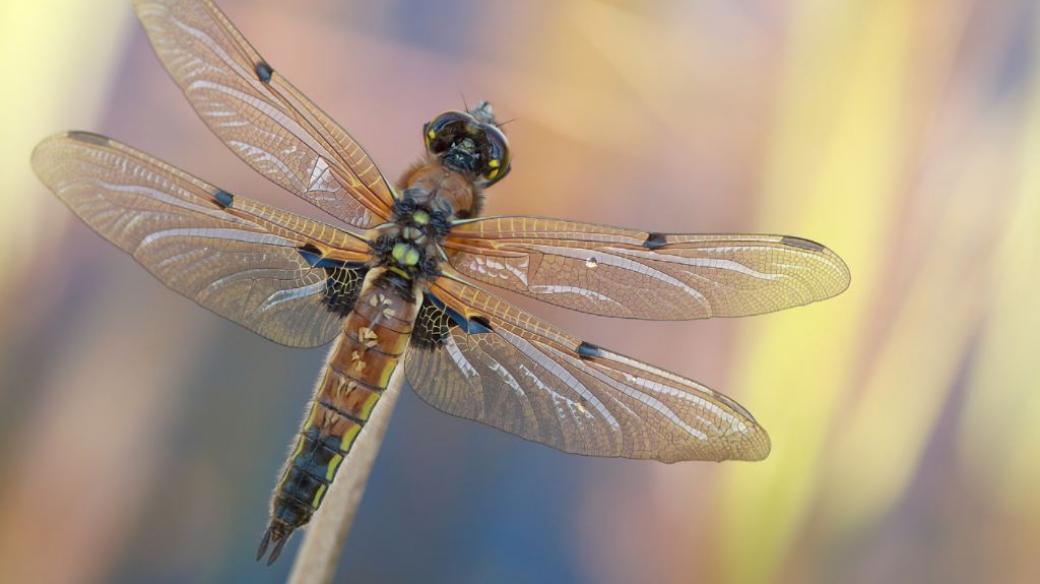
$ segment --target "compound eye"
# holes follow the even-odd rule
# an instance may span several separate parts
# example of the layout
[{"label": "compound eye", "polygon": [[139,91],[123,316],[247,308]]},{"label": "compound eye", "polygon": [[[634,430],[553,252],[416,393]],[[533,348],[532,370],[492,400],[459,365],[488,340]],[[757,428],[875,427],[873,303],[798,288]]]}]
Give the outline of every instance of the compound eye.
[{"label": "compound eye", "polygon": [[447,112],[440,115],[424,126],[424,141],[429,152],[436,155],[441,153],[450,147],[458,138],[466,133],[466,126],[473,123],[472,117],[462,112]]},{"label": "compound eye", "polygon": [[510,156],[508,142],[504,134],[495,126],[485,126],[485,132],[488,142],[488,158],[485,167],[483,178],[486,182],[485,187],[502,179],[510,171]]}]

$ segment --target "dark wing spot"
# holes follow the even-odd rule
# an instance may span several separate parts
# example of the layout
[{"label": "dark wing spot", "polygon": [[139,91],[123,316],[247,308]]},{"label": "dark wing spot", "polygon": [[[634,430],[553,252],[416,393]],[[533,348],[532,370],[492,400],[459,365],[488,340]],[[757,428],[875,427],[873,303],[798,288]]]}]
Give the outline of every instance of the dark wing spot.
[{"label": "dark wing spot", "polygon": [[488,333],[492,331],[490,322],[485,316],[473,316],[468,322],[467,332],[470,334],[479,334]]},{"label": "dark wing spot", "polygon": [[270,65],[265,62],[256,63],[255,72],[259,80],[265,84],[270,82],[273,74],[273,70]]},{"label": "dark wing spot", "polygon": [[584,359],[588,359],[600,357],[602,356],[602,352],[599,346],[584,341],[583,340],[576,350],[579,356]]},{"label": "dark wing spot", "polygon": [[322,258],[321,257],[321,252],[315,245],[308,243],[298,249],[298,251],[305,260],[313,267],[317,267]]},{"label": "dark wing spot", "polygon": [[233,200],[233,195],[223,190],[219,190],[213,195],[217,203],[221,208],[226,209],[232,206]]},{"label": "dark wing spot", "polygon": [[424,296],[423,303],[418,314],[411,338],[412,345],[423,348],[436,348],[442,346],[445,342],[452,329],[459,328],[469,334],[483,334],[492,332],[490,320],[483,316],[475,316],[468,319],[453,309],[445,305],[435,296],[427,292]]},{"label": "dark wing spot", "polygon": [[425,293],[424,298],[416,319],[410,341],[411,345],[423,349],[435,349],[444,345],[451,329],[459,325],[450,317],[445,306],[433,294]]},{"label": "dark wing spot", "polygon": [[[332,312],[344,317],[352,311],[360,294],[369,267],[362,263],[352,263],[338,262],[341,267],[328,267],[327,265],[319,266],[324,268],[328,277],[326,281],[326,287],[322,303]],[[325,262],[334,262],[334,260],[321,260]]]},{"label": "dark wing spot", "polygon": [[804,249],[816,252],[821,252],[825,250],[825,246],[822,245],[813,241],[802,238],[791,236],[783,236],[781,239],[781,243],[788,246]]},{"label": "dark wing spot", "polygon": [[329,268],[333,269],[342,267],[346,264],[340,260],[329,259],[324,256],[320,249],[309,243],[297,249],[299,254],[305,259],[310,266],[320,268]]},{"label": "dark wing spot", "polygon": [[491,332],[490,323],[486,317],[478,316],[468,319],[457,311],[447,306],[435,296],[431,294],[425,294],[425,297],[442,310],[451,319],[455,326],[462,328],[468,334],[478,334]]},{"label": "dark wing spot", "polygon": [[102,146],[108,146],[110,142],[109,138],[95,133],[80,131],[68,131],[67,135],[70,139]]},{"label": "dark wing spot", "polygon": [[651,250],[655,250],[667,245],[667,237],[664,233],[650,232],[643,244],[644,247]]},{"label": "dark wing spot", "polygon": [[327,275],[322,303],[330,311],[344,317],[352,311],[360,293],[364,280],[369,268],[366,264],[357,262],[345,262],[324,257],[320,249],[310,243],[296,249],[300,255],[311,267],[323,269]]}]

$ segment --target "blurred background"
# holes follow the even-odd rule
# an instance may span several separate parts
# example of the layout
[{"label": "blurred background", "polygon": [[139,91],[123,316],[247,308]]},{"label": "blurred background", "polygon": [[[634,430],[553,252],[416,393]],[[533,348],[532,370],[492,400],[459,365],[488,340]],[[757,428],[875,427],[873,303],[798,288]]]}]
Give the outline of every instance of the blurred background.
[{"label": "blurred background", "polygon": [[[537,312],[589,339],[699,380],[740,400],[772,434],[773,452],[764,463],[655,463],[573,457],[437,412],[409,393],[400,399],[340,567],[340,579],[378,582],[1034,582],[1040,580],[1040,383],[1034,369],[1040,344],[1040,45],[1040,6],[1033,0],[501,1],[222,0],[220,4],[272,64],[350,130],[393,178],[420,154],[420,125],[439,112],[484,98],[492,100],[514,146],[513,175],[490,192],[489,212],[538,214],[666,231],[787,233],[822,241],[843,256],[854,274],[850,290],[828,302],[749,319],[684,323],[615,322],[540,306]],[[286,578],[299,536],[272,569],[253,563],[254,550],[267,521],[268,497],[324,355],[271,344],[169,292],[126,257],[80,224],[31,174],[28,154],[39,139],[64,129],[85,129],[112,135],[230,190],[297,211],[314,212],[252,172],[207,131],[160,66],[126,0],[7,0],[0,5],[0,336],[0,580],[7,582],[278,582]]]}]

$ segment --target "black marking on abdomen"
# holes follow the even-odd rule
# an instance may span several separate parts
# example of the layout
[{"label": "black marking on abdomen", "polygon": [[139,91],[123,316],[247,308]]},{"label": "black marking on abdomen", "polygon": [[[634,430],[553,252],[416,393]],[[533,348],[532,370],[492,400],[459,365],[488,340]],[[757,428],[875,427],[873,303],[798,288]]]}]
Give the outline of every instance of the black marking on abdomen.
[{"label": "black marking on abdomen", "polygon": [[413,288],[415,284],[414,280],[408,277],[402,275],[392,270],[386,270],[375,280],[374,285],[383,290],[388,290],[392,291],[396,294],[404,301],[410,303],[414,302]]},{"label": "black marking on abdomen", "polygon": [[89,143],[101,146],[108,146],[110,143],[110,139],[104,136],[95,133],[80,131],[70,131],[65,135],[71,139],[82,142]]},{"label": "black marking on abdomen", "polygon": [[[318,402],[320,406],[325,408],[346,419],[362,427],[366,422],[349,412],[345,411],[326,401],[323,400]],[[368,385],[361,382],[355,382],[366,387]]]},{"label": "black marking on abdomen", "polygon": [[[329,482],[303,468],[314,466],[308,461],[302,461],[304,466],[299,465],[294,459],[286,472],[276,496],[272,519],[280,521],[294,528],[306,524],[314,510],[313,501],[323,485],[327,487]],[[310,454],[319,452],[320,447]]]},{"label": "black marking on abdomen", "polygon": [[218,190],[213,196],[218,205],[223,209],[226,209],[231,207],[233,203],[233,195],[223,190]]},{"label": "black marking on abdomen", "polygon": [[650,232],[643,244],[644,247],[651,250],[656,250],[667,245],[667,235],[655,232]]},{"label": "black marking on abdomen", "polygon": [[602,356],[602,349],[596,345],[583,341],[582,340],[576,351],[581,359],[588,359],[597,358]]},{"label": "black marking on abdomen", "polygon": [[[325,478],[332,460],[338,455],[343,456],[346,452],[341,452],[336,444],[341,438],[330,435],[322,436],[318,426],[312,426],[303,437],[304,443],[299,455],[292,459],[291,464],[326,484],[331,484],[331,480]],[[315,493],[311,493],[309,498],[303,502],[310,504]]]},{"label": "black marking on abdomen", "polygon": [[269,64],[262,62],[256,64],[255,68],[255,72],[259,80],[265,84],[271,81],[273,74],[273,70]]},{"label": "black marking on abdomen", "polygon": [[332,482],[327,477],[329,466],[337,456],[344,456],[335,443],[340,439],[334,435],[322,436],[320,429],[313,425],[301,438],[303,442],[297,455],[290,460],[276,493],[272,517],[272,526],[279,523],[291,530],[307,523],[315,509],[315,500],[323,486],[327,488]]},{"label": "black marking on abdomen", "polygon": [[821,252],[825,250],[825,246],[810,240],[793,236],[782,236],[780,243],[785,245],[817,252]]},{"label": "black marking on abdomen", "polygon": [[307,523],[325,495],[332,479],[328,478],[330,466],[339,457],[335,464],[340,464],[345,454],[338,449],[339,436],[323,435],[318,426],[311,426],[298,439],[302,440],[298,452],[288,461],[278,485],[272,504],[271,520],[258,549],[257,560],[262,559],[271,545],[271,553],[267,561],[268,565],[272,564],[279,556],[288,538],[294,530]]}]

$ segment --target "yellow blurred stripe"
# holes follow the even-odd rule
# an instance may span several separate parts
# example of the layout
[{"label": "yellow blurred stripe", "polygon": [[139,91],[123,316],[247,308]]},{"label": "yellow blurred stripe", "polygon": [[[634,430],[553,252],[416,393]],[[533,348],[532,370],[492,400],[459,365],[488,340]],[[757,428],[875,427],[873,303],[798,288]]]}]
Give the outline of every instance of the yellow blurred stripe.
[{"label": "yellow blurred stripe", "polygon": [[90,129],[103,107],[118,53],[122,48],[132,13],[126,0],[7,0],[0,4],[0,71],[3,77],[3,106],[0,110],[0,125],[4,130],[0,146],[0,265],[0,299],[4,294],[9,278],[17,274],[27,261],[39,259],[39,253],[27,254],[26,249],[41,251],[40,245],[53,237],[51,230],[65,220],[42,216],[40,212],[44,189],[34,177],[29,166],[30,152],[37,142],[46,136],[69,127]]},{"label": "yellow blurred stripe", "polygon": [[[964,414],[960,450],[969,474],[993,491],[992,501],[1007,508],[1010,517],[1040,516],[1040,430],[1040,379],[1036,365],[1040,356],[1040,241],[1040,78],[1035,65],[1040,59],[1040,45],[1034,41],[1033,66],[1028,110],[1023,130],[1024,139],[1020,153],[1022,175],[1015,204],[993,265],[992,277],[993,295]],[[1033,28],[1040,27],[1040,19]]]},{"label": "yellow blurred stripe", "polygon": [[975,133],[973,143],[948,148],[961,163],[954,175],[946,164],[942,179],[930,186],[938,191],[926,198],[937,202],[931,210],[940,217],[938,228],[915,240],[927,248],[896,320],[866,378],[860,398],[853,403],[851,415],[835,428],[835,442],[826,465],[827,473],[820,496],[824,514],[821,521],[824,532],[847,533],[880,519],[898,500],[911,479],[945,401],[955,384],[983,314],[991,244],[1002,225],[1006,208],[991,193],[1009,185],[1006,145],[1013,141],[1015,129],[1010,123],[993,125],[988,133]]},{"label": "yellow blurred stripe", "polygon": [[734,362],[737,372],[732,387],[771,433],[775,451],[765,463],[726,466],[722,515],[722,559],[728,579],[747,583],[770,580],[802,521],[821,472],[819,464],[834,409],[849,386],[873,294],[883,276],[879,251],[887,248],[905,139],[901,132],[905,111],[903,88],[911,62],[909,35],[915,15],[914,4],[900,0],[842,3],[821,0],[796,2],[791,29],[792,44],[764,181],[762,230],[785,232],[823,241],[845,258],[852,272],[852,287],[843,296],[820,305],[756,319],[746,330],[749,350]]}]

